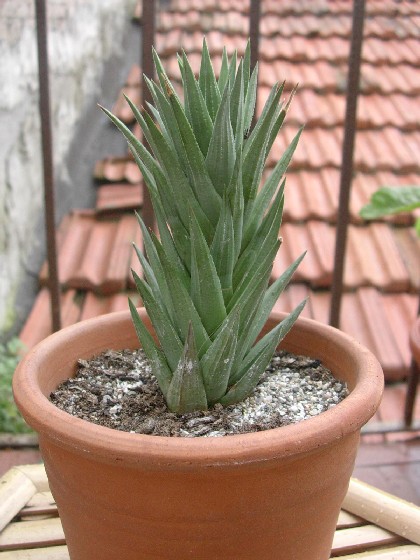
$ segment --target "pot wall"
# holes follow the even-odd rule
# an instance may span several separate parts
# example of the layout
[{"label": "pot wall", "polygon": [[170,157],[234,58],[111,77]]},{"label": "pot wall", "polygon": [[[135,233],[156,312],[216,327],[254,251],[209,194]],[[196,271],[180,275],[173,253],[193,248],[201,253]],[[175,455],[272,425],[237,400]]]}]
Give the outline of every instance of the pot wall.
[{"label": "pot wall", "polygon": [[85,457],[75,465],[72,454],[60,447],[42,440],[41,445],[51,489],[56,498],[69,545],[72,560],[102,559],[147,560],[155,559],[260,560],[328,560],[339,509],[346,493],[354,462],[358,439],[356,435],[349,436],[336,445],[321,449],[304,457],[292,458],[266,466],[255,463],[244,470],[240,465],[233,467],[205,467],[187,472],[168,467],[160,472],[139,463],[128,470],[122,464],[99,464]]},{"label": "pot wall", "polygon": [[[319,358],[353,389],[351,395],[333,409],[314,418],[298,424],[264,432],[219,438],[169,438],[128,434],[97,426],[73,417],[57,409],[46,397],[61,381],[73,375],[77,358],[87,358],[107,348],[135,347],[137,343],[129,315],[124,313],[88,321],[63,330],[42,343],[21,362],[14,381],[16,399],[27,421],[40,432],[40,443],[51,488],[58,505],[72,560],[112,559],[129,560],[169,559],[174,560],[309,560],[327,560],[339,511],[353,468],[361,426],[373,415],[379,403],[383,382],[380,366],[369,352],[342,333],[307,320],[299,320],[285,342],[286,349]],[[282,316],[274,315],[267,326],[271,328]]]}]

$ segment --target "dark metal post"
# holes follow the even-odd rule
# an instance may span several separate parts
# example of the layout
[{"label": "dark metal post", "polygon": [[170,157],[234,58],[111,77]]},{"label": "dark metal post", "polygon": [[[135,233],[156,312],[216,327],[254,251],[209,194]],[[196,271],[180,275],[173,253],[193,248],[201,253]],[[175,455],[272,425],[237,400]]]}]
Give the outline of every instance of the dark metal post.
[{"label": "dark metal post", "polygon": [[356,119],[361,60],[361,52],[363,37],[365,0],[353,0],[353,14],[351,44],[348,75],[345,118],[344,127],[344,142],[343,140],[338,216],[335,251],[331,306],[330,311],[330,325],[339,327],[341,302],[343,289],[343,278],[349,214],[349,203],[353,169],[353,161],[354,143],[357,123]]},{"label": "dark metal post", "polygon": [[[154,75],[154,67],[152,53],[152,47],[155,41],[156,13],[155,0],[146,0],[143,4],[142,29],[142,68],[143,74],[152,79]],[[142,217],[145,224],[148,229],[154,229],[155,219],[151,199],[148,191],[143,183],[143,196]],[[147,87],[144,76],[141,82],[141,97],[142,107],[146,108],[146,103],[152,101],[151,95]]]},{"label": "dark metal post", "polygon": [[49,88],[48,50],[47,33],[47,18],[45,0],[36,0],[37,44],[38,55],[39,95],[39,105],[41,125],[44,184],[45,220],[47,243],[48,275],[48,281],[50,294],[52,327],[53,332],[60,330],[61,326],[60,309],[60,287],[58,274],[55,223],[54,180],[51,123]]},{"label": "dark metal post", "polygon": [[411,364],[410,373],[407,382],[407,390],[405,402],[404,413],[404,425],[407,427],[411,427],[413,422],[414,411],[414,407],[416,399],[417,391],[420,378],[420,368],[418,364],[413,360]]},{"label": "dark metal post", "polygon": [[249,32],[251,51],[250,57],[251,59],[251,69],[253,69],[255,65],[259,58],[260,23],[261,9],[261,5],[260,0],[251,0],[250,10],[249,27]]},{"label": "dark metal post", "polygon": [[[420,365],[413,359],[411,363],[410,371],[409,376],[407,382],[407,390],[405,402],[404,413],[404,423],[406,427],[411,427],[413,422],[414,408],[420,377]],[[420,296],[419,298],[418,311],[417,316],[420,316]]]}]

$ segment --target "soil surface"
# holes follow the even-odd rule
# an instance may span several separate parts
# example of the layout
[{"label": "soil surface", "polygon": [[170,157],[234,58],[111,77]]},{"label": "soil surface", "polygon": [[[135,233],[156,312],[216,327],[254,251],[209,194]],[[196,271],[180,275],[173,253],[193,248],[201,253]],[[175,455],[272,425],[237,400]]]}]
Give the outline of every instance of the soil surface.
[{"label": "soil surface", "polygon": [[61,384],[50,396],[52,402],[61,409],[80,418],[103,426],[128,432],[177,437],[216,437],[233,434],[260,431],[301,421],[314,416],[336,405],[348,395],[347,385],[338,380],[317,360],[284,352],[276,353],[253,393],[241,403],[225,407],[218,405],[206,411],[177,415],[169,411],[142,349],[134,351],[129,350],[117,351],[109,350],[88,361],[80,359],[77,375]]}]

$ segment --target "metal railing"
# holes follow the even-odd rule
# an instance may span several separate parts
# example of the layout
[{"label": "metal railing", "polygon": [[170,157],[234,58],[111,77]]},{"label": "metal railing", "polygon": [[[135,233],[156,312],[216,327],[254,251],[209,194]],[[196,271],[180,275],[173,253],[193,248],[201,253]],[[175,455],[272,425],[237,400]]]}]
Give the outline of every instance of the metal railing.
[{"label": "metal railing", "polygon": [[[330,324],[338,328],[340,321],[340,313],[343,290],[343,277],[349,216],[349,203],[353,172],[353,156],[357,123],[357,100],[358,100],[365,11],[365,0],[353,0],[353,13],[348,72],[345,119],[340,178],[340,187],[333,281],[330,314]],[[55,239],[54,180],[52,152],[48,70],[46,0],[35,0],[36,5],[40,96],[40,107],[42,127],[42,137],[47,248],[49,275],[49,288],[51,296],[51,316],[53,331],[60,329],[60,287],[57,268],[57,253]],[[155,43],[156,25],[156,0],[143,1],[141,66],[144,73],[148,76],[153,75],[154,69],[152,55],[152,47]],[[418,382],[419,373],[414,363],[408,384],[404,417],[404,421],[397,426],[379,426],[369,431],[380,432],[405,430],[413,426],[413,411]],[[261,0],[250,0],[249,19],[249,33],[251,40],[251,63],[253,67],[258,60],[259,51],[261,8]],[[147,226],[153,229],[154,221],[152,205],[146,189],[143,189],[143,198],[142,215]],[[143,107],[151,98],[143,78],[141,97]]]}]

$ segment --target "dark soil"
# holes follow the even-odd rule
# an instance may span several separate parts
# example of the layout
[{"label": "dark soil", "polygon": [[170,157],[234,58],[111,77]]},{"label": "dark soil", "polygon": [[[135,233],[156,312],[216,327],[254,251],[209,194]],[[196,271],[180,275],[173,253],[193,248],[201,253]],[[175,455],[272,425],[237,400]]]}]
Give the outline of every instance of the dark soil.
[{"label": "dark soil", "polygon": [[116,351],[110,350],[88,361],[80,360],[77,375],[60,385],[51,395],[51,400],[57,407],[77,417],[103,426],[128,432],[176,437],[221,436],[230,434],[259,431],[294,423],[316,415],[334,406],[348,395],[347,386],[338,380],[317,360],[284,352],[277,353],[253,393],[241,403],[225,407],[218,405],[207,411],[178,415],[170,412],[142,350],[132,351]]}]

